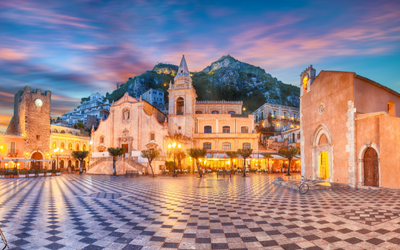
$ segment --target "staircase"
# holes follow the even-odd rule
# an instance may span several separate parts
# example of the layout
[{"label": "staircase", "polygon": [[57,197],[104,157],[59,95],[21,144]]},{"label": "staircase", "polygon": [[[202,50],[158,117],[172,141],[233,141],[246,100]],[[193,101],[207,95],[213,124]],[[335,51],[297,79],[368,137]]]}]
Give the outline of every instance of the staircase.
[{"label": "staircase", "polygon": [[[113,173],[113,157],[104,157],[90,164],[88,169],[87,172],[89,174],[99,174],[112,175]],[[143,165],[139,163],[133,159],[121,157],[117,157],[115,163],[116,167],[117,175],[124,175],[127,170],[132,170],[139,171],[139,174],[142,174],[144,167],[147,171],[147,166]]]}]

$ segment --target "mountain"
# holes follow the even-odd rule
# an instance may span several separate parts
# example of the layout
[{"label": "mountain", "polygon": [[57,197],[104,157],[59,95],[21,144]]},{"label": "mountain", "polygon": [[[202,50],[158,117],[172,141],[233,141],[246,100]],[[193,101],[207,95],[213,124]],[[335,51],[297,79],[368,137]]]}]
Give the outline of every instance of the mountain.
[{"label": "mountain", "polygon": [[[276,78],[267,73],[262,68],[246,63],[237,60],[231,56],[227,55],[222,57],[199,72],[190,72],[193,81],[193,85],[196,90],[198,96],[197,100],[225,100],[233,101],[242,100],[248,111],[253,111],[266,102],[271,103],[298,107],[300,91],[299,87],[283,83]],[[106,98],[111,101],[115,101],[122,97],[125,92],[138,99],[141,94],[151,88],[159,88],[165,90],[165,102],[168,103],[168,99],[167,90],[169,86],[169,81],[173,82],[173,79],[178,69],[177,65],[158,63],[153,69],[129,79],[125,84],[117,85],[117,89],[110,94],[106,93]]]}]

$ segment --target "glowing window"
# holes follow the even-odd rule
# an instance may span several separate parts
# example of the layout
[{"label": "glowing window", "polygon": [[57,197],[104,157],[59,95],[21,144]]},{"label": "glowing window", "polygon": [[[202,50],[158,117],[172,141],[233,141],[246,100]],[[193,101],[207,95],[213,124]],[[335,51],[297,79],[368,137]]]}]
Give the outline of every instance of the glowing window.
[{"label": "glowing window", "polygon": [[222,149],[225,150],[231,150],[231,143],[227,142],[223,142],[225,143],[222,143]]}]

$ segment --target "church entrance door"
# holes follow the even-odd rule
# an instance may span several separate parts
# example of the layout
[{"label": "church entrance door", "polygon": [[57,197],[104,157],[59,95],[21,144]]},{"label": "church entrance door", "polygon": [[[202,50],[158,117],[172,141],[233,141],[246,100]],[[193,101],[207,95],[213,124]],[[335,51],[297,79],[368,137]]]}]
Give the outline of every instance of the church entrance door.
[{"label": "church entrance door", "polygon": [[329,164],[328,155],[327,151],[324,151],[320,153],[318,162],[319,164],[319,178],[326,180],[329,176]]},{"label": "church entrance door", "polygon": [[124,144],[120,145],[123,146],[121,147],[125,149],[125,155],[127,152],[129,156],[128,148],[129,150],[128,144]]},{"label": "church entrance door", "polygon": [[365,153],[364,156],[364,180],[365,186],[374,186],[378,187],[379,185],[379,176],[378,157],[377,152],[372,148],[368,148]]}]

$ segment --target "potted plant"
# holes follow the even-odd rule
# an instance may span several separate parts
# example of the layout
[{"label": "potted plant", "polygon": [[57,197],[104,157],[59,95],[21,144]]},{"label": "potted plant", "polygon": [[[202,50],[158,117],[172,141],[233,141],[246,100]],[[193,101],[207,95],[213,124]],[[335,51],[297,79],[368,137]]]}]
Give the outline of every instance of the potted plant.
[{"label": "potted plant", "polygon": [[59,168],[57,171],[56,169],[55,175],[59,176],[60,174],[61,176],[61,170]]},{"label": "potted plant", "polygon": [[35,170],[34,169],[30,169],[28,172],[28,176],[31,177],[35,177],[36,175],[35,174]]},{"label": "potted plant", "polygon": [[37,176],[40,177],[44,177],[45,175],[44,171],[46,170],[38,170],[38,172]]}]

